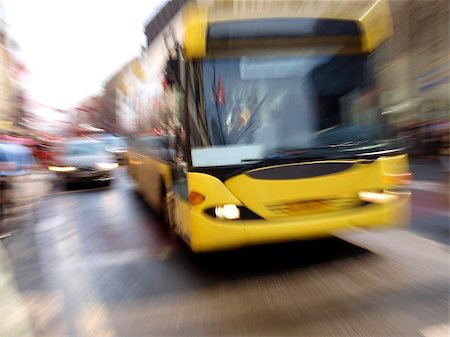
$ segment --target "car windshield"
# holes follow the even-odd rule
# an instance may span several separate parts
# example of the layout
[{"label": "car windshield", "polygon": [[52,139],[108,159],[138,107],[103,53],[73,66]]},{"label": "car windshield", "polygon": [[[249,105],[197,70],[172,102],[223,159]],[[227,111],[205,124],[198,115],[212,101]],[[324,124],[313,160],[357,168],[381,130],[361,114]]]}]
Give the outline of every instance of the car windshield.
[{"label": "car windshield", "polygon": [[65,151],[66,155],[98,155],[104,153],[104,150],[102,145],[101,142],[96,142],[84,141],[82,142],[73,142],[68,144]]},{"label": "car windshield", "polygon": [[384,128],[378,111],[366,55],[343,55],[335,54],[252,57],[244,57],[224,59],[206,59],[193,64],[195,77],[190,79],[190,89],[199,107],[191,118],[193,133],[191,137],[193,166],[215,165],[214,155],[220,158],[234,156],[226,164],[236,164],[246,159],[262,159],[272,152],[332,146],[345,143],[373,142],[382,138]]}]

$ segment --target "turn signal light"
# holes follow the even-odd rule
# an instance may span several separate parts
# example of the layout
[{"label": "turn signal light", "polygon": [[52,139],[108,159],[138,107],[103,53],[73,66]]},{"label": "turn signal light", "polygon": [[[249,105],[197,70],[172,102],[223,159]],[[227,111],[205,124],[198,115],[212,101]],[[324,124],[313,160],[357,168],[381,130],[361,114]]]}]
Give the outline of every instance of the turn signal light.
[{"label": "turn signal light", "polygon": [[205,196],[202,195],[202,194],[192,191],[191,191],[189,195],[189,201],[191,205],[195,206],[200,204],[205,200]]},{"label": "turn signal light", "polygon": [[412,174],[408,172],[409,173],[397,174],[384,174],[384,183],[388,185],[402,185],[402,186],[406,185],[410,185],[412,181]]}]

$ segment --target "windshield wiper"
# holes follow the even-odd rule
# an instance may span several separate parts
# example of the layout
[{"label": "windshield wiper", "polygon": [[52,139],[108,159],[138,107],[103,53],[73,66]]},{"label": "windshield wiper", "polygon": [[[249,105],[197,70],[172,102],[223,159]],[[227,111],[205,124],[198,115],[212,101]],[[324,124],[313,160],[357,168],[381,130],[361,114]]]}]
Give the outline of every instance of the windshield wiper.
[{"label": "windshield wiper", "polygon": [[[214,100],[216,109],[216,113],[218,121],[218,129],[220,130],[220,134],[222,139],[222,145],[224,145],[226,144],[225,137],[223,129],[222,121],[220,115],[219,101],[215,98]],[[213,69],[213,81],[214,81],[212,90],[215,96],[217,95],[218,88],[216,88],[216,67],[214,62]]]},{"label": "windshield wiper", "polygon": [[302,149],[292,150],[282,150],[271,153],[267,157],[263,158],[252,158],[242,159],[241,162],[268,162],[281,160],[288,159],[326,159],[331,158],[330,154],[334,154],[337,152],[331,151],[329,147],[317,147],[313,148]]},{"label": "windshield wiper", "polygon": [[249,162],[268,162],[284,160],[307,159],[317,159],[321,160],[326,159],[363,158],[361,159],[376,158],[384,154],[392,154],[404,150],[402,146],[397,146],[391,142],[387,141],[379,143],[376,143],[368,141],[352,142],[345,142],[345,143],[325,145],[315,147],[279,150],[269,154],[264,158],[250,158],[241,160],[242,163]]},{"label": "windshield wiper", "polygon": [[291,150],[283,150],[274,152],[268,155],[265,159],[281,159],[286,158],[313,159],[311,158],[323,159],[328,158],[336,153],[335,148],[328,146],[320,146],[318,147],[306,148]]}]

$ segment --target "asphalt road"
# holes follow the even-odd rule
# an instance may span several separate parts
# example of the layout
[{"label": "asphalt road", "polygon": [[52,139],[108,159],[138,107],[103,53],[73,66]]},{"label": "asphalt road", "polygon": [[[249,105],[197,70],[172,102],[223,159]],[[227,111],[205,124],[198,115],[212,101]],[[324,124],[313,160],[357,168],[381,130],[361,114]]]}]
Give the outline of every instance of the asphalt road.
[{"label": "asphalt road", "polygon": [[439,181],[418,180],[413,187],[413,219],[411,228],[343,233],[337,238],[249,248],[212,254],[194,255],[179,241],[170,236],[158,219],[135,193],[122,167],[117,172],[118,179],[111,188],[95,188],[79,190],[58,191],[42,202],[35,220],[25,225],[13,236],[3,241],[14,273],[12,288],[22,299],[22,308],[30,320],[30,336],[95,336],[104,337],[127,336],[418,336],[448,336],[449,290],[448,207]]},{"label": "asphalt road", "polygon": [[[450,221],[449,217],[450,211],[449,186],[444,183],[448,180],[448,173],[443,170],[440,162],[435,160],[425,160],[413,160],[410,164],[413,173],[412,208],[412,215],[410,229],[418,234],[436,241],[449,245],[450,233],[449,235]],[[447,175],[447,180],[444,176]]]}]

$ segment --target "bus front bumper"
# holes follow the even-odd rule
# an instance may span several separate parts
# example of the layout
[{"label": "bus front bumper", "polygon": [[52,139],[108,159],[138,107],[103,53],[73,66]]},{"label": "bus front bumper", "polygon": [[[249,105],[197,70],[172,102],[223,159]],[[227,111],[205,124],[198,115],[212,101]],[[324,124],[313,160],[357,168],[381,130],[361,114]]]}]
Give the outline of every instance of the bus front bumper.
[{"label": "bus front bumper", "polygon": [[235,220],[219,220],[202,213],[191,212],[191,231],[189,241],[193,252],[203,252],[236,248],[249,245],[272,243],[305,239],[310,239],[330,236],[341,231],[359,228],[375,228],[399,226],[405,226],[409,224],[410,216],[410,195],[403,195],[394,202],[383,204],[373,204],[331,214],[324,213],[320,215],[297,217],[292,217],[274,220],[249,220],[245,221]]}]

